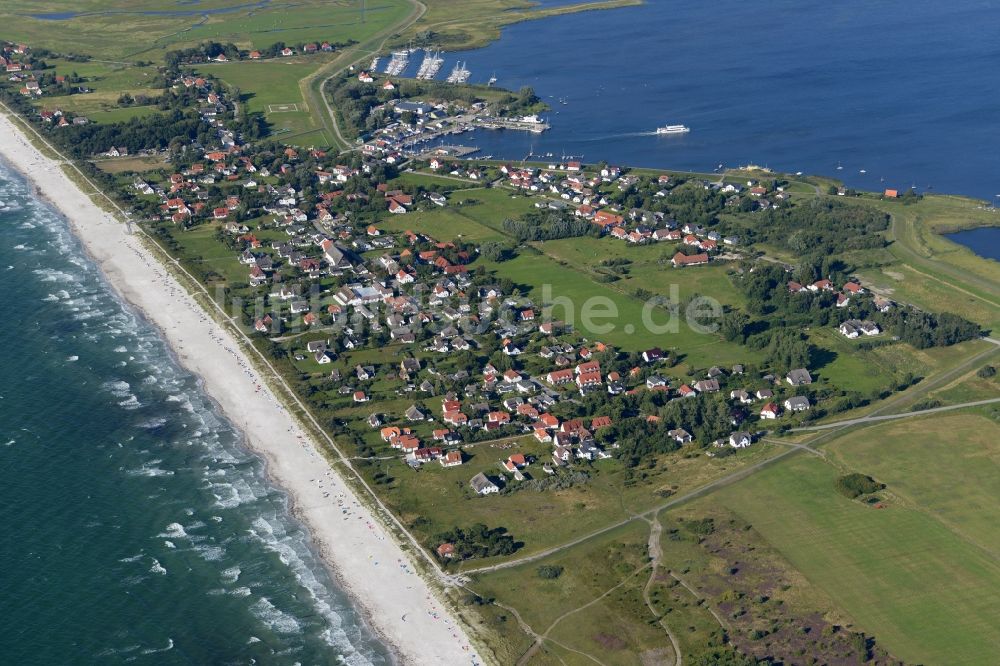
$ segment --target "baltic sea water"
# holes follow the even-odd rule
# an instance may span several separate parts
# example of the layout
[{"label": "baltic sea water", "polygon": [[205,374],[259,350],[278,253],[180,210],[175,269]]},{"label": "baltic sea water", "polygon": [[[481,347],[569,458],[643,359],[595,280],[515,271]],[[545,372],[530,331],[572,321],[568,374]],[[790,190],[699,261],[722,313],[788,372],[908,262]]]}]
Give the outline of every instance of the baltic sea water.
[{"label": "baltic sea water", "polygon": [[61,218],[19,174],[0,164],[0,267],[5,295],[0,337],[0,510],[4,532],[0,552],[3,631],[0,635],[0,664],[128,663],[137,664],[387,664],[390,657],[321,563],[304,528],[289,513],[286,497],[266,480],[261,462],[242,447],[237,430],[219,413],[192,376],[177,365],[156,329],[124,305],[114,294]]}]

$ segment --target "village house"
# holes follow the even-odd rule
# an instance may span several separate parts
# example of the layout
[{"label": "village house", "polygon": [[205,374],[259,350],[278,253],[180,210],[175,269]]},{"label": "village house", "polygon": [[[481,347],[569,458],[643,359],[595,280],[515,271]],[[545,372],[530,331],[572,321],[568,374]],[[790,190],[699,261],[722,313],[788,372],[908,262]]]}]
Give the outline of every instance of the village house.
[{"label": "village house", "polygon": [[809,372],[803,368],[790,370],[785,379],[788,384],[794,386],[798,386],[811,384],[813,380]]},{"label": "village house", "polygon": [[860,320],[852,319],[841,323],[838,329],[841,334],[850,339],[854,339],[862,335],[869,336],[878,335],[881,331],[877,324],[868,320]]},{"label": "village house", "polygon": [[470,481],[470,485],[475,492],[480,495],[486,495],[499,492],[500,488],[483,473],[478,473]]},{"label": "village house", "polygon": [[752,444],[752,437],[750,433],[746,432],[733,432],[729,438],[729,445],[734,448],[746,448]]},{"label": "village house", "polygon": [[457,450],[447,452],[444,456],[439,458],[440,464],[444,467],[453,467],[462,465],[463,461],[461,452]]},{"label": "village house", "polygon": [[684,255],[683,253],[677,252],[671,260],[672,267],[681,268],[688,266],[701,265],[709,262],[709,257],[707,253],[703,253],[691,255]]},{"label": "village house", "polygon": [[810,402],[808,398],[804,396],[796,396],[788,398],[784,402],[784,406],[786,410],[794,412],[805,411],[810,410]]},{"label": "village house", "polygon": [[681,444],[685,444],[690,443],[693,439],[692,435],[689,432],[682,428],[668,430],[667,434],[670,438]]},{"label": "village house", "polygon": [[780,413],[780,409],[776,403],[769,402],[760,410],[760,417],[763,419],[776,419]]}]

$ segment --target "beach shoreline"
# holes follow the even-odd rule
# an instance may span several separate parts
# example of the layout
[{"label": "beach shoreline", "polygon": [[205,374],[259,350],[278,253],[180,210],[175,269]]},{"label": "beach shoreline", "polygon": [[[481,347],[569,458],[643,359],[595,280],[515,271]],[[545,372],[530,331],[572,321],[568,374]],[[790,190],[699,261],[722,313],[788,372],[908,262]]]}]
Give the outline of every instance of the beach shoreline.
[{"label": "beach shoreline", "polygon": [[199,379],[199,385],[240,433],[246,447],[264,461],[266,476],[287,495],[290,513],[306,527],[316,551],[367,624],[403,664],[479,664],[483,662],[461,626],[438,597],[434,586],[420,575],[414,559],[421,555],[403,547],[321,452],[319,445],[273,392],[244,352],[238,339],[207,312],[146,245],[140,234],[130,234],[126,225],[96,205],[61,169],[59,163],[43,155],[5,114],[0,114],[0,156],[29,180],[43,198],[63,215],[72,231],[118,295],[159,330],[176,360]]}]

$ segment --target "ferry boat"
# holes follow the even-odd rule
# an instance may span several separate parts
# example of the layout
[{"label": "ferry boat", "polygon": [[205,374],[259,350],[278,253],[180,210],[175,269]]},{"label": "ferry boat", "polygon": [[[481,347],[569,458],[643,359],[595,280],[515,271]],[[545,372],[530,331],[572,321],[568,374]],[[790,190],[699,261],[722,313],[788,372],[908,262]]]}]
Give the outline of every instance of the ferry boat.
[{"label": "ferry boat", "polygon": [[679,125],[668,125],[656,128],[656,134],[674,134],[685,133],[690,132],[690,128],[683,125],[677,124]]}]

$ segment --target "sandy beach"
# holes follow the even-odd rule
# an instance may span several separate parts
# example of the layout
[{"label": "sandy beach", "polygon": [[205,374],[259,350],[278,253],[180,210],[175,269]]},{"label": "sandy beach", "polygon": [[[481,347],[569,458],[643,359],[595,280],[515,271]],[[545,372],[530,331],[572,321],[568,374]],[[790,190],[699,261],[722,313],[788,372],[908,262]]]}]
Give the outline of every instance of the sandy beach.
[{"label": "sandy beach", "polygon": [[0,114],[0,155],[32,181],[41,193],[59,209],[114,289],[160,329],[183,366],[203,379],[204,388],[233,423],[245,433],[248,446],[265,460],[270,478],[288,494],[296,516],[307,526],[318,551],[377,633],[395,650],[402,664],[483,664],[462,628],[436,596],[431,585],[415,572],[413,561],[317,451],[313,441],[269,390],[242,352],[233,335],[215,322],[144,246],[139,237],[129,233],[126,225],[99,208],[64,174],[57,163],[41,155],[6,116]]}]

